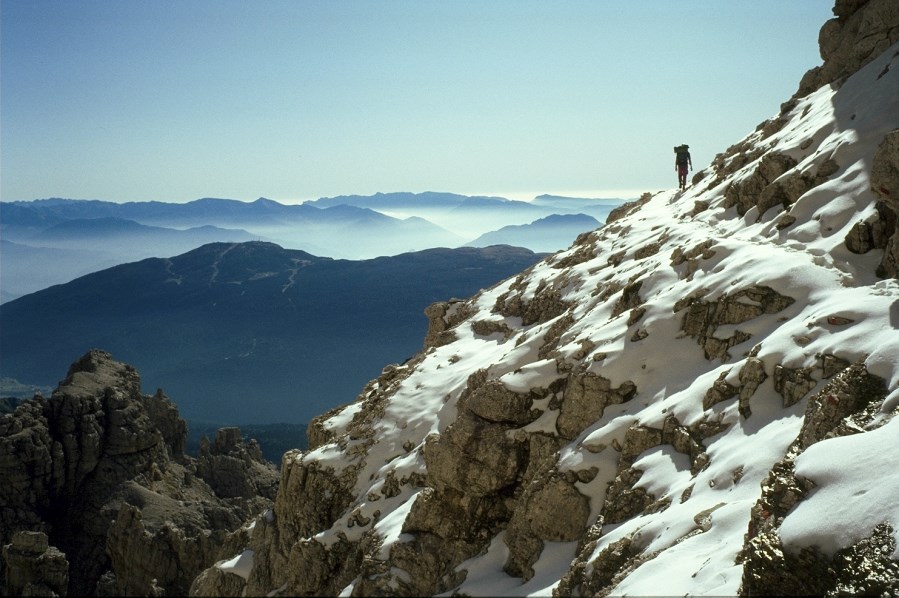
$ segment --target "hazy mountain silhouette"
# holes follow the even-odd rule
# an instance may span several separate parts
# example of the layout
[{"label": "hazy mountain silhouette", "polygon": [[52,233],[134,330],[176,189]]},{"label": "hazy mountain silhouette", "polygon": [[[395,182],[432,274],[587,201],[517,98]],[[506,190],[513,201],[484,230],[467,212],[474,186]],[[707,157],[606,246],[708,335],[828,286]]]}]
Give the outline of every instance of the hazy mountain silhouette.
[{"label": "hazy mountain silhouette", "polygon": [[594,199],[582,198],[576,198],[544,194],[535,197],[531,202],[533,205],[559,209],[588,214],[604,221],[609,212],[622,204],[622,200],[615,198],[598,198]]},{"label": "hazy mountain silhouette", "polygon": [[183,245],[190,248],[210,242],[223,241],[239,242],[253,240],[259,240],[258,235],[254,235],[244,230],[234,229],[225,229],[210,225],[204,225],[182,230],[156,226],[147,226],[131,220],[115,217],[101,217],[99,218],[82,218],[66,220],[53,225],[42,231],[40,240],[45,243],[78,242],[76,243],[117,240],[123,240],[129,243],[155,243],[164,245],[166,249],[175,248],[178,253],[184,251]]},{"label": "hazy mountain silhouette", "polygon": [[526,203],[499,197],[485,196],[471,196],[442,192],[426,192],[422,193],[402,192],[378,193],[372,195],[347,195],[321,198],[305,204],[323,208],[339,205],[350,205],[378,210],[382,210],[426,208],[439,208],[450,209],[458,207],[468,202],[492,205],[517,205]]},{"label": "hazy mountain silhouette", "polygon": [[[482,246],[499,243],[525,247],[535,251],[554,251],[568,246],[581,230],[566,233],[566,226],[546,227],[541,232],[526,226],[479,238],[510,225],[526,225],[555,214],[566,215],[585,214],[597,220],[591,226],[596,229],[621,199],[579,199],[542,195],[530,203],[497,197],[469,196],[447,193],[400,193],[325,198],[293,206],[262,198],[252,202],[206,197],[182,204],[156,201],[120,203],[96,200],[52,199],[0,203],[0,223],[4,240],[34,249],[29,253],[17,251],[1,255],[6,271],[2,275],[2,302],[110,266],[151,257],[170,257],[212,242],[270,241],[286,248],[303,250],[318,256],[348,259],[363,259],[439,247]],[[68,249],[73,253],[60,260],[52,249]]]},{"label": "hazy mountain silhouette", "polygon": [[176,400],[185,418],[235,423],[303,422],[337,404],[349,401],[388,363],[402,361],[419,350],[428,325],[422,310],[430,303],[455,296],[466,297],[532,265],[540,256],[526,249],[507,247],[436,249],[359,261],[333,260],[263,242],[212,243],[173,258],[154,258],[116,266],[0,305],[0,375],[41,386],[52,384],[74,357],[92,348],[102,348],[139,369],[147,389],[161,386]]},{"label": "hazy mountain silhouette", "polygon": [[555,252],[568,247],[579,234],[600,228],[601,223],[594,218],[585,214],[567,215],[554,214],[525,225],[510,225],[483,235],[465,245],[476,247],[484,247],[497,244],[506,244],[517,243],[542,252]]},{"label": "hazy mountain silhouette", "polygon": [[[394,218],[366,208],[340,205],[324,209],[306,205],[284,205],[264,198],[250,203],[225,199],[205,198],[184,204],[153,202],[116,203],[93,200],[53,199],[0,203],[0,221],[4,241],[17,243],[17,249],[4,245],[0,250],[4,268],[0,282],[4,301],[110,266],[146,258],[173,256],[212,242],[272,241],[287,247],[333,257],[351,257],[386,255],[439,246],[459,247],[466,240],[420,218]],[[53,249],[63,249],[73,252],[62,259]]]},{"label": "hazy mountain silhouette", "polygon": [[50,216],[43,221],[53,223],[26,234],[21,226],[17,232],[4,227],[4,237],[12,236],[22,241],[14,242],[4,238],[0,247],[0,287],[3,291],[2,302],[54,285],[68,282],[80,276],[119,264],[151,257],[166,257],[185,252],[207,243],[219,241],[234,242],[260,240],[260,236],[242,230],[224,229],[208,225],[181,230],[140,224],[132,220],[111,216],[91,218],[60,219]]},{"label": "hazy mountain silhouette", "polygon": [[102,251],[87,249],[71,249],[35,247],[0,239],[0,303],[8,301],[53,285],[68,282],[80,276],[115,265],[120,262],[119,257],[109,251]]},{"label": "hazy mountain silhouette", "polygon": [[356,206],[356,210],[326,210],[308,203],[293,205],[283,204],[263,198],[250,202],[228,199],[204,198],[185,203],[147,202],[118,203],[93,200],[56,199],[25,202],[7,202],[0,204],[0,220],[15,233],[22,227],[29,227],[33,230],[42,230],[47,226],[68,220],[110,218],[132,220],[141,224],[179,228],[201,225],[251,227],[268,227],[291,226],[306,224],[350,224],[361,219],[364,208]]},{"label": "hazy mountain silhouette", "polygon": [[[542,195],[529,202],[489,196],[468,196],[450,193],[432,192],[417,193],[397,192],[393,193],[379,193],[370,196],[350,195],[317,199],[306,204],[322,207],[350,205],[372,209],[392,215],[419,216],[459,234],[465,231],[472,233],[469,240],[508,225],[523,225],[554,214],[586,214],[603,223],[611,210],[623,203],[623,199],[592,199]],[[512,244],[535,249],[523,242],[513,242]],[[564,246],[570,244],[572,237]]]}]

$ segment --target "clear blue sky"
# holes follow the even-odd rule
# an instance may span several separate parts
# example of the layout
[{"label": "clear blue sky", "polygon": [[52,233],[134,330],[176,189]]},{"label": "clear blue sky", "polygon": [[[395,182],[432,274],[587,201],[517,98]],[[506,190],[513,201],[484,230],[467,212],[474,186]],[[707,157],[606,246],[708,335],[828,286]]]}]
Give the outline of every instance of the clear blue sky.
[{"label": "clear blue sky", "polygon": [[833,0],[560,0],[394,1],[302,0],[251,2],[227,0],[1,0],[0,5],[0,200],[60,197],[129,201],[155,200],[181,202],[207,196],[249,200],[262,196],[285,202],[345,194],[426,190],[528,197],[541,193],[622,195],[676,186],[672,146],[688,142],[697,170],[779,110],[807,70],[820,64],[817,31],[832,15]]}]

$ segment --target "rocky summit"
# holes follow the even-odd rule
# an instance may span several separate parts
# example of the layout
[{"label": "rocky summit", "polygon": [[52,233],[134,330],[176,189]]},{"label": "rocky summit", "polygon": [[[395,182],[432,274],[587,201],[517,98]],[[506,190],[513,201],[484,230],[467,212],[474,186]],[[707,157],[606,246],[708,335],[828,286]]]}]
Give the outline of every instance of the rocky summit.
[{"label": "rocky summit", "polygon": [[49,399],[38,396],[19,405],[13,413],[0,417],[0,544],[2,548],[0,588],[7,596],[96,595],[185,595],[196,575],[217,560],[243,547],[244,522],[273,505],[278,479],[274,465],[264,461],[255,441],[245,442],[237,428],[220,430],[214,440],[205,443],[196,459],[185,455],[186,427],[173,402],[160,390],[153,395],[141,395],[140,377],[132,367],[114,360],[107,352],[93,350],[77,360]]},{"label": "rocky summit", "polygon": [[391,596],[643,595],[896,594],[899,590],[899,459],[899,234],[899,5],[893,0],[838,0],[819,37],[824,64],[810,71],[778,113],[695,174],[688,189],[648,194],[612,214],[603,229],[582,235],[570,248],[469,299],[432,305],[425,349],[403,365],[389,366],[352,403],[319,416],[309,428],[309,450],[285,453],[274,509],[256,518],[246,546],[203,572],[191,586],[192,595]]}]

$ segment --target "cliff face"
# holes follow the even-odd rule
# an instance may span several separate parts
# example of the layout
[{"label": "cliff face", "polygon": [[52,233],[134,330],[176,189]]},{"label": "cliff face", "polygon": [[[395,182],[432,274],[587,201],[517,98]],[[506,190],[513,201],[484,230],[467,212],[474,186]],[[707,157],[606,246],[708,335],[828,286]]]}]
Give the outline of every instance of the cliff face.
[{"label": "cliff face", "polygon": [[0,530],[0,543],[3,547],[0,586],[4,595],[112,595],[185,594],[194,577],[220,557],[221,551],[230,552],[242,547],[238,532],[245,519],[272,505],[277,483],[275,467],[263,462],[257,446],[244,444],[238,430],[221,430],[214,444],[205,448],[196,460],[185,455],[186,426],[173,403],[159,390],[155,395],[141,395],[139,374],[130,366],[114,361],[108,353],[94,350],[72,365],[66,378],[48,399],[39,397],[23,403],[11,414],[0,417]]},{"label": "cliff face", "polygon": [[605,227],[519,275],[467,300],[434,305],[427,311],[431,324],[424,351],[402,366],[390,366],[351,404],[320,416],[309,429],[310,450],[285,453],[274,511],[256,519],[248,550],[200,575],[191,589],[194,595],[429,595],[446,592],[470,595],[607,595],[880,593],[899,590],[898,512],[899,472],[899,296],[896,224],[899,192],[899,6],[892,0],[839,2],[821,34],[823,66],[813,70],[781,112],[696,174],[688,191],[648,195],[612,215]]}]

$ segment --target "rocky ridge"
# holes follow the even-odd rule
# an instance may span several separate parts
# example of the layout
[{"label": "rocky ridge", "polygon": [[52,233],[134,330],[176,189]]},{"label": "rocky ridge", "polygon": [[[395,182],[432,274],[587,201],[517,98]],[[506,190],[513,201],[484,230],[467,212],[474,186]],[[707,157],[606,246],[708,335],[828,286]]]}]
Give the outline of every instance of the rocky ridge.
[{"label": "rocky ridge", "polygon": [[[254,523],[243,568],[208,568],[191,587],[192,595],[471,595],[770,594],[896,593],[899,589],[896,512],[856,492],[833,525],[813,530],[802,516],[849,482],[856,469],[891,463],[899,420],[899,341],[895,332],[899,299],[897,252],[899,36],[899,5],[889,0],[839,0],[820,35],[823,65],[809,72],[781,111],[695,176],[688,191],[650,194],[614,213],[602,230],[582,235],[570,248],[469,300],[432,305],[425,350],[402,366],[388,366],[353,403],[324,414],[310,425],[309,450],[284,454],[276,507]],[[832,458],[846,466],[823,477],[813,465]],[[859,462],[847,447],[882,446]]]},{"label": "rocky ridge", "polygon": [[278,480],[274,465],[263,461],[257,444],[244,442],[238,429],[224,429],[194,458],[185,455],[186,427],[174,404],[160,389],[153,395],[141,395],[139,374],[130,366],[115,361],[107,352],[92,350],[76,361],[50,398],[36,397],[19,405],[13,413],[0,416],[0,540],[0,589],[3,595],[184,595],[198,573],[223,556],[241,548],[239,529],[248,518],[272,505]]}]

